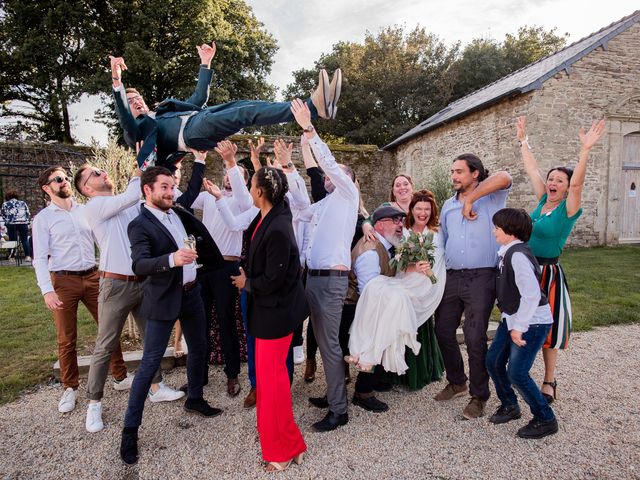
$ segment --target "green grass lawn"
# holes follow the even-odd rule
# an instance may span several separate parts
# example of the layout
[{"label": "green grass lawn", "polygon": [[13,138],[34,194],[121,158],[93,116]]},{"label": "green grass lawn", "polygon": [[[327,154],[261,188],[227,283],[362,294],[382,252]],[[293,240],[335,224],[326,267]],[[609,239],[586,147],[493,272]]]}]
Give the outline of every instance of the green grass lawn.
[{"label": "green grass lawn", "polygon": [[[0,404],[13,400],[23,390],[47,380],[52,374],[52,364],[56,359],[55,329],[51,314],[46,308],[36,283],[33,268],[0,267],[0,297],[2,334],[0,338]],[[574,330],[587,330],[595,326],[635,322],[640,322],[640,246],[623,246],[614,248],[568,249],[563,253],[562,262],[569,281],[574,315]],[[89,354],[94,342],[97,328],[84,306],[79,309],[78,343],[80,355]]]}]

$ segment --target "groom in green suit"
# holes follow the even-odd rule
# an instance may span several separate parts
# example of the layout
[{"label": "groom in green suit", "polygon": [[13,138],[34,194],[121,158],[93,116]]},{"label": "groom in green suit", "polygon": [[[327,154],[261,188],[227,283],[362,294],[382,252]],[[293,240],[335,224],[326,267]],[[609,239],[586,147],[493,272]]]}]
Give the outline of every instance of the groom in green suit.
[{"label": "groom in green suit", "polygon": [[[141,95],[135,89],[125,88],[122,82],[122,74],[127,68],[123,58],[110,56],[112,79],[116,110],[127,144],[138,149],[137,159],[138,165],[143,171],[147,166],[160,165],[175,169],[174,164],[191,150],[212,150],[218,142],[246,127],[268,125],[293,121],[289,102],[269,102],[254,100],[242,100],[206,107],[213,71],[209,68],[216,51],[216,45],[203,44],[197,48],[201,63],[196,87],[192,96],[185,101],[169,98],[160,103],[155,111],[150,111]],[[314,118],[334,118],[337,110],[336,105],[340,95],[342,78],[341,71],[337,69],[330,83],[326,70],[320,70],[318,86],[307,102]]]}]

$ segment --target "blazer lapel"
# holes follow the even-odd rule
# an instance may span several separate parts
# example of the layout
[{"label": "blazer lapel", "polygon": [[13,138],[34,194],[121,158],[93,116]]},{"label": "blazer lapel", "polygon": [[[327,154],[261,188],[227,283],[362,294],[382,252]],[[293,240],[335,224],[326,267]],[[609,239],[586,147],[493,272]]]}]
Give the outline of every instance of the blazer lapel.
[{"label": "blazer lapel", "polygon": [[149,211],[147,207],[143,203],[142,209],[142,213],[154,224],[169,238],[171,242],[177,249],[179,248],[173,236],[163,224],[157,218],[154,214]]}]

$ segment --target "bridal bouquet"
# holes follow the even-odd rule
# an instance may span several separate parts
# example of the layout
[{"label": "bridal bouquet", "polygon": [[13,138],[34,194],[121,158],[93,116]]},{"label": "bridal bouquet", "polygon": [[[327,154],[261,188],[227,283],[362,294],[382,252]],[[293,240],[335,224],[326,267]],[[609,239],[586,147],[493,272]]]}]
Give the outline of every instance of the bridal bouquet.
[{"label": "bridal bouquet", "polygon": [[[433,242],[434,234],[431,232],[424,234],[411,231],[408,236],[403,238],[398,246],[396,247],[395,254],[390,260],[390,266],[403,271],[411,264],[415,264],[420,261],[428,261],[433,267],[434,259],[434,254],[435,246]],[[434,274],[430,278],[432,285],[436,283],[437,279]]]}]

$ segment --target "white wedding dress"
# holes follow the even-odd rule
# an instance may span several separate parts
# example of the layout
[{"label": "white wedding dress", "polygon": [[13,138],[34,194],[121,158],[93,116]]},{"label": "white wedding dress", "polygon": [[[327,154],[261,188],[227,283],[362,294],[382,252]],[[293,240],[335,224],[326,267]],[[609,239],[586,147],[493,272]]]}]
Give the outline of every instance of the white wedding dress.
[{"label": "white wedding dress", "polygon": [[358,301],[354,319],[350,329],[349,350],[351,356],[358,357],[360,363],[371,365],[382,365],[386,371],[403,375],[408,368],[405,359],[405,349],[409,346],[417,356],[422,345],[417,341],[417,329],[433,315],[443,296],[446,277],[442,234],[436,233],[434,237],[434,263],[432,270],[438,281],[433,285],[430,279],[421,273],[414,272],[410,273],[398,272],[394,278],[381,275],[371,280],[365,287]]}]

